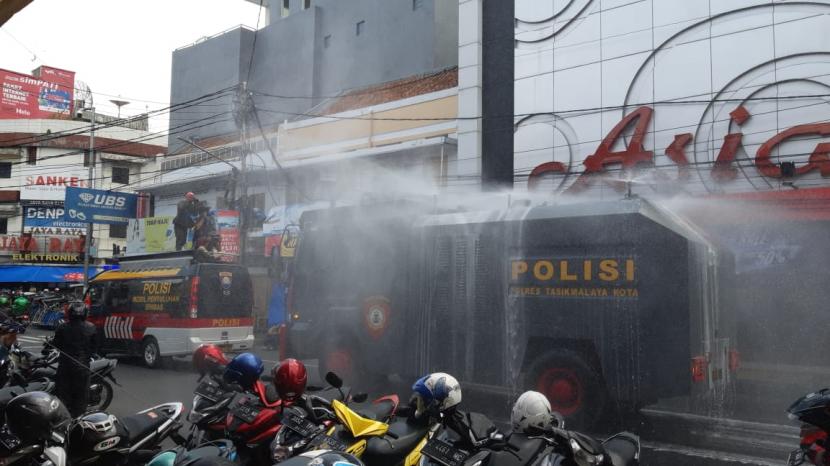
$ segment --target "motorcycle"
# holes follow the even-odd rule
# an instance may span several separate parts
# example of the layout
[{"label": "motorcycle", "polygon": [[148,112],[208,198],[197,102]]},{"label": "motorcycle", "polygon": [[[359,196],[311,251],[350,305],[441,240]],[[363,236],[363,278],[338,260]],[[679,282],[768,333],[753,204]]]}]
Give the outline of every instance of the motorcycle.
[{"label": "motorcycle", "polygon": [[[508,436],[504,436],[496,430],[494,425],[482,431],[473,419],[470,439],[464,439],[464,444],[469,445],[472,441],[473,448],[459,448],[460,434],[446,429],[431,438],[421,449],[420,466],[440,465],[447,466],[503,466],[547,465],[554,466],[564,465],[587,466],[635,466],[639,465],[640,445],[639,436],[626,432],[618,433],[602,442],[579,432],[566,430],[562,427],[554,427],[550,430],[531,435],[523,432],[513,432]],[[559,426],[565,426],[560,417]],[[473,412],[470,416],[481,416]],[[486,422],[477,424],[486,426]]]},{"label": "motorcycle", "polygon": [[830,433],[830,389],[825,388],[819,391],[810,393],[796,400],[787,410],[788,418],[801,424],[799,448],[791,452],[788,458],[788,466],[797,466],[807,464],[822,466],[830,464],[830,454],[828,454],[828,433]]},{"label": "motorcycle", "polygon": [[199,384],[194,391],[194,396],[188,417],[188,421],[191,425],[189,434],[184,445],[187,448],[195,448],[205,442],[223,438],[225,431],[225,423],[230,405],[241,388],[227,384],[222,379],[221,374],[205,374],[198,379]]},{"label": "motorcycle", "polygon": [[[57,371],[59,352],[55,349],[50,347],[48,339],[39,357],[22,349],[16,344],[12,347],[9,356],[13,364],[8,378],[13,385],[24,386],[30,383],[48,380],[53,382]],[[113,374],[117,364],[117,360],[96,356],[91,357],[89,369],[91,373],[90,381],[88,409],[92,411],[99,411],[106,410],[111,404],[114,394],[114,388],[110,382],[118,384]],[[54,390],[41,390],[54,394]]]},{"label": "motorcycle", "polygon": [[155,456],[146,466],[186,466],[199,459],[204,458],[222,458],[235,462],[237,455],[236,449],[231,441],[223,439],[208,442],[192,449],[188,449],[182,446],[162,452]]},{"label": "motorcycle", "polygon": [[408,434],[402,442],[397,433],[390,430],[390,424],[397,410],[399,403],[398,397],[393,395],[380,398],[369,404],[364,404],[367,398],[366,394],[352,395],[342,391],[343,381],[336,374],[329,372],[326,376],[326,381],[340,393],[340,399],[329,400],[315,395],[308,395],[305,410],[296,405],[286,409],[283,418],[283,428],[277,434],[271,446],[272,461],[279,462],[301,452],[317,450],[332,450],[341,451],[359,457],[365,453],[369,444],[375,439],[382,439],[399,453],[409,451],[408,445],[414,447],[417,442],[411,443],[412,436]]}]

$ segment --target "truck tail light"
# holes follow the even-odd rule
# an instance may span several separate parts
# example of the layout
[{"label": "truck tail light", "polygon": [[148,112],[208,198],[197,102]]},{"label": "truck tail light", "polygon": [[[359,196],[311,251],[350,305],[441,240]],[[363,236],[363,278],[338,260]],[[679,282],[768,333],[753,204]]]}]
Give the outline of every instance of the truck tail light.
[{"label": "truck tail light", "polygon": [[739,369],[740,365],[740,353],[735,349],[730,349],[728,355],[728,366],[730,372],[735,372]]},{"label": "truck tail light", "polygon": [[691,359],[691,371],[692,381],[696,383],[704,382],[706,379],[706,375],[708,366],[708,362],[706,356],[696,356]]},{"label": "truck tail light", "polygon": [[198,318],[198,294],[199,290],[200,278],[197,276],[192,278],[191,282],[190,295],[190,303],[189,308],[190,318]]}]

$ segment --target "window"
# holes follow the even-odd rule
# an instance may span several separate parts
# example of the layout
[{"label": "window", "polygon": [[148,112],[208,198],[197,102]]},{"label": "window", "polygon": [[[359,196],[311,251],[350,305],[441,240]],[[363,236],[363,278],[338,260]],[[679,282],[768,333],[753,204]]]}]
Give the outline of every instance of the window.
[{"label": "window", "polygon": [[27,164],[32,165],[36,165],[37,159],[37,147],[31,147],[31,146],[26,148],[27,152]]},{"label": "window", "polygon": [[290,9],[290,0],[283,0],[282,3],[281,17],[286,17],[289,15]]},{"label": "window", "polygon": [[7,234],[8,232],[8,219],[6,218],[0,218],[0,234]]},{"label": "window", "polygon": [[311,0],[303,0],[303,9],[309,9],[311,5]]},{"label": "window", "polygon": [[11,178],[12,164],[13,163],[7,162],[3,162],[1,163],[0,164],[0,178]]},{"label": "window", "polygon": [[324,48],[329,48],[331,40],[332,35],[326,35],[323,40],[323,42]]},{"label": "window", "polygon": [[364,20],[356,23],[356,35],[359,36],[361,35],[365,27],[365,20]]},{"label": "window", "polygon": [[128,167],[122,167],[112,166],[112,182],[120,184],[129,184],[129,175],[130,175]]},{"label": "window", "polygon": [[109,234],[110,238],[127,238],[127,224],[111,224],[109,230]]},{"label": "window", "polygon": [[423,0],[412,0],[412,8],[414,10],[412,11],[417,10],[423,7]]}]

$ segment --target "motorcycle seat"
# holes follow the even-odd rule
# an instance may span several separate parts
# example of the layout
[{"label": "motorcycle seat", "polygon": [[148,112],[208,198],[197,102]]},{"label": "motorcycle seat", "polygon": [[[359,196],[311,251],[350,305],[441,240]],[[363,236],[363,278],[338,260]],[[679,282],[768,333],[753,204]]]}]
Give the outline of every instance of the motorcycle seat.
[{"label": "motorcycle seat", "polygon": [[119,420],[126,431],[131,442],[138,440],[147,436],[153,431],[160,427],[168,420],[164,413],[154,411],[150,411],[146,413],[137,414],[121,418]]},{"label": "motorcycle seat", "polygon": [[395,404],[390,400],[381,400],[378,402],[356,404],[350,404],[349,407],[366,419],[383,422],[391,417],[395,408]]},{"label": "motorcycle seat", "polygon": [[426,435],[429,427],[428,425],[418,425],[405,419],[401,419],[389,424],[389,435],[382,437],[374,437],[369,439],[363,456],[368,464],[380,463],[381,464],[396,464],[398,461],[391,461],[391,457],[398,457],[402,458],[411,452]]},{"label": "motorcycle seat", "polygon": [[503,448],[492,452],[490,459],[488,463],[493,465],[518,466],[528,464],[545,448],[546,444],[545,440],[537,438],[529,438],[523,434],[515,433],[510,436],[508,444]]},{"label": "motorcycle seat", "polygon": [[632,466],[638,464],[639,439],[633,434],[625,432],[616,435],[603,442],[603,446],[613,466]]}]

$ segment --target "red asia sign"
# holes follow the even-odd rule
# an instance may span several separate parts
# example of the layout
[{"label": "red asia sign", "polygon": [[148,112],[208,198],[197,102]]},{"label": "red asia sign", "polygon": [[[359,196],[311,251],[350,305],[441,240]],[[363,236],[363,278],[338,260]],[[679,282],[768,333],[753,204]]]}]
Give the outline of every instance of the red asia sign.
[{"label": "red asia sign", "polygon": [[[567,192],[576,193],[588,188],[595,179],[592,175],[603,174],[608,166],[620,166],[624,169],[632,169],[653,164],[654,152],[643,149],[643,141],[653,114],[653,108],[643,106],[623,118],[604,138],[595,152],[583,161],[584,169],[578,179],[568,188]],[[817,135],[830,137],[830,123],[824,122],[794,126],[770,138],[758,148],[754,156],[754,165],[761,175],[771,178],[782,178],[781,165],[773,162],[771,156],[774,150],[788,140]],[[736,154],[742,143],[743,133],[738,131],[726,135],[711,170],[710,175],[714,181],[721,183],[732,181],[737,177],[738,170],[735,164]],[[691,166],[685,150],[693,139],[692,133],[676,134],[673,141],[665,150],[666,156],[678,167],[677,181],[689,181],[691,174]],[[795,167],[791,176],[797,177],[817,170],[823,177],[830,177],[830,142],[823,142],[816,145],[805,162]],[[560,162],[548,162],[534,167],[528,179],[528,188],[532,190],[544,175],[564,175],[573,169]],[[751,114],[741,105],[730,113],[731,120],[739,127],[751,119]],[[623,134],[628,128],[633,128],[633,133],[624,149],[616,152],[612,148],[619,142],[624,141]],[[622,183],[617,183],[617,188],[623,189]]]},{"label": "red asia sign", "polygon": [[74,96],[74,72],[43,66],[34,71],[32,76],[0,69],[0,119],[38,119],[71,118],[72,104]]}]

